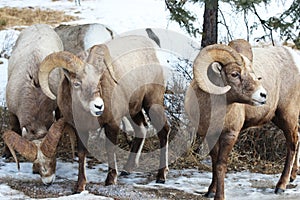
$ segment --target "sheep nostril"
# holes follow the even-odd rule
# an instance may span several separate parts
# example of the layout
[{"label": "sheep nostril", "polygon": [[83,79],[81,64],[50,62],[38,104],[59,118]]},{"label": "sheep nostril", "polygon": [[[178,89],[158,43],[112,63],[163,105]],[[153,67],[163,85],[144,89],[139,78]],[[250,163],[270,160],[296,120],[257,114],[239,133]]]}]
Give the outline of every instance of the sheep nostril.
[{"label": "sheep nostril", "polygon": [[260,96],[264,98],[266,98],[267,95],[264,93],[260,93]]},{"label": "sheep nostril", "polygon": [[98,106],[98,105],[95,104],[94,106],[98,109],[101,110],[103,107],[103,105]]}]

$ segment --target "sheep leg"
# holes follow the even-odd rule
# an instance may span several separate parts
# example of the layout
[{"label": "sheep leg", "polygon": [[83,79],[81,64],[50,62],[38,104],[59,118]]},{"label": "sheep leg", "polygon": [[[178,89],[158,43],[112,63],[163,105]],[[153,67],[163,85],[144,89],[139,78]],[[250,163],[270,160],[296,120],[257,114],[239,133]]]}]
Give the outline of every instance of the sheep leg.
[{"label": "sheep leg", "polygon": [[224,194],[224,182],[225,176],[227,169],[227,164],[229,155],[238,137],[239,131],[227,131],[222,133],[219,139],[219,148],[217,160],[216,165],[214,170],[216,174],[217,183],[217,187],[216,192],[214,199],[217,200],[221,200],[225,199]]},{"label": "sheep leg", "polygon": [[216,167],[218,155],[219,147],[218,141],[215,146],[214,146],[210,152],[210,156],[212,161],[212,173],[213,171],[212,181],[208,189],[208,191],[204,196],[208,198],[214,198],[216,192],[217,180],[217,174]]},{"label": "sheep leg", "polygon": [[[285,192],[286,186],[289,183],[290,179],[295,179],[296,177],[296,173],[298,169],[298,161],[295,160],[295,158],[297,154],[298,143],[299,139],[298,132],[298,113],[288,115],[288,116],[283,112],[278,111],[275,120],[274,118],[274,123],[281,129],[283,130],[286,139],[287,149],[287,153],[284,168],[280,178],[276,186],[275,193],[278,194]],[[294,162],[296,161],[296,165]],[[293,113],[295,112],[290,112]]]},{"label": "sheep leg", "polygon": [[106,141],[105,143],[108,160],[108,172],[107,177],[105,181],[105,184],[106,186],[116,184],[117,182],[117,169],[116,156],[115,151],[117,143],[117,136],[120,130],[118,125],[114,124],[116,125],[106,125],[105,127]]},{"label": "sheep leg", "polygon": [[81,141],[79,137],[77,138],[78,144],[77,142],[78,148],[78,161],[79,165],[78,170],[78,180],[74,190],[76,192],[74,193],[79,193],[85,190],[86,182],[87,178],[86,180],[85,168],[86,160],[87,151],[84,145]]},{"label": "sheep leg", "polygon": [[166,177],[169,170],[168,167],[168,145],[169,131],[169,127],[167,123],[166,122],[162,130],[158,132],[158,136],[160,143],[160,163],[158,173],[156,177],[156,183],[165,183]]},{"label": "sheep leg", "polygon": [[160,142],[160,162],[157,176],[156,177],[156,183],[165,183],[166,177],[169,170],[168,167],[168,144],[169,132],[169,128],[166,117],[164,113],[163,105],[162,107],[161,104],[152,104],[151,110],[150,107],[146,108],[145,110],[150,119],[150,120],[154,127],[158,132],[157,134]]},{"label": "sheep leg", "polygon": [[133,139],[131,147],[130,152],[126,165],[125,164],[124,169],[121,173],[121,175],[128,175],[132,170],[134,168],[138,166],[139,159],[142,150],[146,135],[146,130],[144,126],[145,123],[146,125],[146,121],[144,117],[144,115],[141,110],[139,113],[138,113],[134,116],[130,122],[134,129],[135,135],[134,139]]},{"label": "sheep leg", "polygon": [[[290,180],[290,182],[293,182],[296,178],[298,172],[299,166],[299,142],[298,140],[297,151],[296,149],[296,154],[292,170]],[[299,137],[299,134],[298,135]]]}]

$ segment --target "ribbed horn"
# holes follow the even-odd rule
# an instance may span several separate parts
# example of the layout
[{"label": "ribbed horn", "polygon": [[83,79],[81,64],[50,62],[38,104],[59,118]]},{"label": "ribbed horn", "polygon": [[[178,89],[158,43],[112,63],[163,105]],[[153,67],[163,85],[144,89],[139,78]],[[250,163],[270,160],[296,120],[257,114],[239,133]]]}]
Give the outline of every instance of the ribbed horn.
[{"label": "ribbed horn", "polygon": [[196,58],[194,62],[193,69],[194,77],[199,87],[204,91],[208,93],[220,95],[220,94],[224,94],[229,91],[231,87],[229,85],[222,87],[220,87],[212,83],[209,79],[207,74],[208,68],[212,62],[217,62],[221,64],[221,66],[225,66],[231,63],[235,63],[240,66],[244,65],[243,64],[243,61],[241,55],[237,53],[234,49],[226,45],[218,44],[213,44],[215,45],[210,45],[202,49]]},{"label": "ribbed horn", "polygon": [[59,120],[53,123],[49,130],[47,134],[43,139],[41,143],[40,148],[42,152],[46,157],[50,158],[54,156],[55,156],[56,152],[57,146],[62,135],[64,131],[65,123],[63,120],[64,119],[59,119]]},{"label": "ribbed horn", "polygon": [[27,159],[32,162],[37,159],[37,146],[32,142],[22,137],[18,134],[13,131],[9,130],[3,133],[2,137],[6,145],[7,145],[11,152],[16,162],[17,162],[18,168],[19,170],[19,166],[14,150],[15,150],[21,154],[21,155]]},{"label": "ribbed horn", "polygon": [[117,81],[113,67],[112,63],[112,59],[108,48],[105,44],[102,44],[98,45],[94,45],[90,50],[89,57],[87,61],[89,63],[97,67],[99,60],[103,60],[107,68],[110,75],[116,84],[117,82]]},{"label": "ribbed horn", "polygon": [[39,82],[44,93],[50,98],[54,100],[56,99],[55,95],[52,92],[49,87],[49,76],[52,70],[59,67],[63,68],[71,72],[76,73],[80,71],[84,68],[84,62],[76,56],[74,54],[64,51],[60,51],[62,52],[56,52],[49,55],[43,60],[40,66],[39,72],[38,77],[39,75]]}]

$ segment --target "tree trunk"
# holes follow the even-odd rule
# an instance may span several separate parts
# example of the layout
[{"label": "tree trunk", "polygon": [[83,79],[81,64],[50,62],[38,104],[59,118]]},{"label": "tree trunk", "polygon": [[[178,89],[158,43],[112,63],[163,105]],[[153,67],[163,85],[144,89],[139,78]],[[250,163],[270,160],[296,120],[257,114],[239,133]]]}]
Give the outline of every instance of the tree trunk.
[{"label": "tree trunk", "polygon": [[212,44],[216,44],[217,43],[218,29],[217,27],[218,23],[218,0],[205,0],[205,9],[204,13],[203,30],[202,36],[201,47],[204,47]]}]

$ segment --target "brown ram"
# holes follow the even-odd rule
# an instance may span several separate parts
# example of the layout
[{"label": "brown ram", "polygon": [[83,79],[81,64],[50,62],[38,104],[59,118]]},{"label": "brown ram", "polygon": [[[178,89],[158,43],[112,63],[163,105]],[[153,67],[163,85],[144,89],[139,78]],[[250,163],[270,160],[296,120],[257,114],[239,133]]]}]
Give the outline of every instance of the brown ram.
[{"label": "brown ram", "polygon": [[[78,180],[75,190],[78,192],[85,190],[86,181],[85,170],[86,142],[88,131],[97,126],[104,127],[107,139],[106,145],[109,167],[105,185],[115,184],[117,176],[117,167],[115,157],[115,150],[117,142],[117,136],[119,132],[120,120],[126,115],[130,117],[134,123],[136,137],[134,142],[138,144],[132,146],[140,147],[145,138],[146,133],[144,128],[145,120],[142,109],[146,111],[158,133],[160,139],[161,153],[160,164],[157,177],[157,182],[164,182],[168,170],[167,157],[168,137],[169,129],[166,118],[163,111],[163,99],[165,90],[163,72],[155,53],[155,46],[150,39],[140,36],[128,36],[126,37],[120,37],[101,45],[96,45],[89,49],[81,59],[70,53],[66,52],[55,53],[48,56],[44,61],[40,69],[39,78],[43,90],[50,98],[55,99],[56,97],[49,88],[48,78],[51,71],[58,67],[64,67],[65,77],[61,82],[57,97],[58,105],[66,122],[75,128],[81,137],[81,144],[78,148],[79,166]],[[127,164],[128,171],[136,164],[141,148],[131,150],[130,158]],[[96,116],[98,118],[96,126],[94,122]]]},{"label": "brown ram", "polygon": [[285,189],[289,181],[293,181],[296,177],[298,166],[298,158],[297,154],[299,145],[298,126],[298,119],[300,107],[300,84],[299,61],[299,55],[296,59],[296,54],[284,47],[252,48],[248,42],[244,40],[235,40],[226,45],[212,45],[202,49],[193,64],[194,76],[186,95],[185,108],[190,118],[197,127],[197,132],[200,136],[205,137],[207,143],[210,149],[210,154],[212,161],[213,173],[213,177],[206,196],[210,198],[214,196],[215,199],[224,199],[224,180],[227,167],[227,162],[229,154],[235,143],[241,130],[248,127],[260,125],[272,120],[278,127],[282,129],[285,135],[287,144],[287,152],[285,166],[279,181],[276,186],[275,193],[282,193]]},{"label": "brown ram", "polygon": [[[5,142],[8,148],[4,151],[4,156],[10,156],[11,151],[19,168],[19,164],[15,155],[14,150],[16,150],[26,158],[34,163],[33,171],[39,173],[42,177],[42,181],[46,184],[53,182],[55,177],[56,156],[54,152],[49,154],[45,150],[46,148],[39,146],[42,138],[47,141],[49,140],[44,138],[50,127],[55,120],[53,114],[57,107],[56,101],[49,98],[42,92],[38,79],[39,65],[46,56],[54,52],[62,51],[63,47],[61,40],[55,32],[49,25],[38,24],[29,27],[22,31],[16,43],[8,64],[8,80],[6,88],[6,98],[10,119],[10,131],[5,132],[3,136]],[[50,77],[50,84],[53,91],[57,92],[58,86],[58,82],[61,78],[58,69]],[[24,150],[30,147],[34,148],[31,155]],[[42,151],[36,152],[41,147]]]}]

